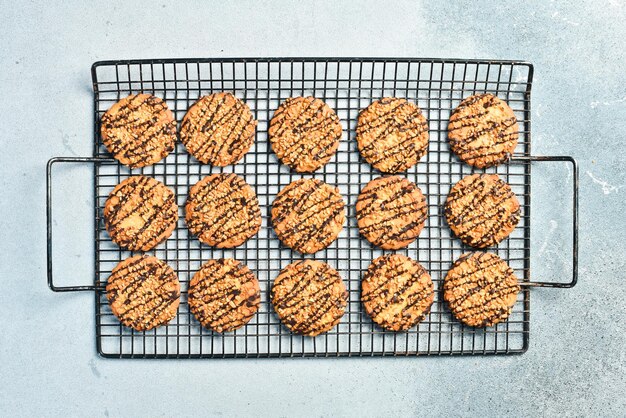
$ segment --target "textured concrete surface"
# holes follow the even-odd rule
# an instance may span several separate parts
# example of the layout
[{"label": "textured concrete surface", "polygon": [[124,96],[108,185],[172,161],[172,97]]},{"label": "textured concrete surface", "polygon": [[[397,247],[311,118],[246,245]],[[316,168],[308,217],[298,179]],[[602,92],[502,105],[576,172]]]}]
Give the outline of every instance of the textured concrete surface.
[{"label": "textured concrete surface", "polygon": [[[623,0],[588,2],[473,2],[444,5],[439,2],[305,2],[241,1],[223,5],[200,2],[188,5],[160,2],[144,7],[113,1],[91,5],[72,1],[44,4],[1,0],[0,5],[0,177],[2,192],[0,202],[0,411],[6,416],[77,416],[266,415],[270,416],[545,415],[623,415],[626,407],[626,307],[625,264],[626,128],[626,52],[626,5]],[[524,59],[535,63],[536,75],[533,90],[533,154],[559,154],[576,156],[580,164],[580,283],[572,290],[533,289],[530,349],[525,355],[509,357],[237,361],[116,361],[97,358],[94,345],[93,296],[86,294],[53,294],[45,285],[45,162],[54,155],[90,155],[92,134],[90,64],[103,58],[266,56],[384,56]],[[559,208],[568,201],[564,191],[569,177],[565,165],[536,168],[533,189],[533,273],[535,278],[562,278],[569,270],[567,251],[569,219]],[[69,245],[59,248],[59,273],[67,283],[88,282],[93,260],[89,258],[90,190],[80,181],[91,174],[86,168],[66,177],[69,192],[59,204],[58,227]]]}]

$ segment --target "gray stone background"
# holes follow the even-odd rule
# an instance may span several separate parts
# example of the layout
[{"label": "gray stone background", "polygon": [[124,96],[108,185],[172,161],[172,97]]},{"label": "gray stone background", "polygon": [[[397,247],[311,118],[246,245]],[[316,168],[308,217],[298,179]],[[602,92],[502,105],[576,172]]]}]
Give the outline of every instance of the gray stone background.
[{"label": "gray stone background", "polygon": [[[624,415],[626,383],[626,285],[625,241],[626,147],[626,5],[623,0],[564,2],[408,2],[258,1],[131,4],[122,0],[93,3],[1,1],[0,6],[0,270],[0,416],[203,416],[266,416],[551,415]],[[89,65],[101,59],[172,57],[230,57],[235,56],[374,56],[522,59],[534,63],[532,144],[535,155],[573,155],[580,164],[580,281],[570,290],[533,289],[532,294],[530,350],[522,356],[441,358],[190,361],[125,361],[100,359],[95,352],[92,294],[53,294],[45,284],[45,162],[52,156],[90,155],[92,148],[92,97]],[[570,219],[566,210],[572,178],[564,164],[533,168],[533,279],[562,279],[569,274]],[[89,283],[92,272],[90,169],[77,168],[59,176],[65,190],[56,204],[56,230],[63,240],[57,247],[57,275],[62,284]]]}]

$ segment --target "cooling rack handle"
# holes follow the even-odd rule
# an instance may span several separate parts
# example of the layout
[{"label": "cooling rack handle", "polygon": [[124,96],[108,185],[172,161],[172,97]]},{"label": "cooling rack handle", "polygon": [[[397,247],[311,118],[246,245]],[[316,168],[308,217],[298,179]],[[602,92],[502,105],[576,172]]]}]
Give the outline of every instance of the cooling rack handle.
[{"label": "cooling rack handle", "polygon": [[573,204],[572,209],[572,273],[571,281],[567,282],[552,282],[532,281],[522,283],[522,286],[531,287],[560,288],[570,288],[576,285],[578,278],[578,225],[579,211],[578,207],[579,197],[579,179],[578,166],[576,160],[569,156],[530,156],[528,157],[516,157],[515,161],[542,162],[565,162],[571,164],[573,168],[573,179],[572,200]]},{"label": "cooling rack handle", "polygon": [[88,291],[93,291],[97,287],[84,285],[80,286],[56,286],[53,281],[52,256],[52,169],[54,164],[59,163],[88,163],[109,162],[113,160],[108,159],[89,157],[54,157],[48,161],[47,166],[46,173],[47,207],[46,217],[47,219],[47,277],[48,285],[52,291],[57,292]]}]

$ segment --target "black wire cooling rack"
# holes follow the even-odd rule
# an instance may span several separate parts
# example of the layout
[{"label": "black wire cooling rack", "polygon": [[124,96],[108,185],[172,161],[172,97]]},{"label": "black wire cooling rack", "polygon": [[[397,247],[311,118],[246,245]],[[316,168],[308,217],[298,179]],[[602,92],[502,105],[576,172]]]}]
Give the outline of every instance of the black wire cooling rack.
[{"label": "black wire cooling rack", "polygon": [[[532,157],[530,142],[530,94],[534,67],[526,62],[434,59],[299,58],[255,59],[169,59],[96,62],[92,68],[94,96],[94,156],[86,158],[53,158],[48,164],[48,282],[54,291],[95,290],[95,321],[98,352],[104,357],[131,358],[333,357],[338,356],[379,356],[463,354],[505,354],[525,352],[529,343],[530,287],[572,287],[577,278],[577,164],[569,157]],[[521,221],[510,237],[491,250],[505,259],[524,283],[509,320],[483,330],[464,326],[452,316],[442,300],[440,291],[446,272],[461,254],[473,250],[452,236],[441,211],[450,187],[465,175],[478,171],[451,155],[447,141],[447,125],[450,112],[465,96],[488,91],[507,101],[520,121],[520,137],[512,162],[485,171],[497,173],[509,183],[521,202]],[[380,174],[360,158],[355,141],[355,127],[359,111],[383,96],[404,97],[418,104],[429,120],[430,141],[427,155],[404,175],[419,186],[428,198],[429,216],[419,239],[400,252],[418,260],[430,272],[437,290],[430,314],[417,326],[401,334],[385,331],[374,325],[360,304],[360,279],[372,260],[384,253],[359,236],[354,208],[360,188]],[[103,204],[114,186],[129,175],[146,174],[165,183],[176,192],[180,218],[177,228],[168,240],[149,252],[166,261],[178,274],[183,289],[178,316],[167,325],[142,333],[122,326],[112,313],[103,289],[112,269],[122,260],[133,255],[112,243],[105,229],[102,214]],[[166,159],[150,167],[131,170],[111,159],[101,142],[99,124],[102,114],[120,98],[143,91],[164,98],[179,122],[198,97],[218,91],[230,91],[249,105],[258,122],[256,143],[240,163],[223,168],[202,165],[185,151],[181,143]],[[51,183],[52,165],[61,162],[94,163],[95,285],[56,287],[52,274],[52,227]],[[530,230],[531,165],[532,161],[567,161],[574,166],[573,278],[570,283],[530,282]],[[341,322],[334,330],[315,338],[293,335],[280,323],[269,302],[269,287],[282,267],[303,257],[326,261],[340,272],[349,290],[349,304]],[[216,249],[202,244],[187,231],[183,214],[188,188],[209,173],[234,172],[242,176],[255,189],[262,209],[263,225],[258,235],[236,249]],[[270,227],[269,208],[280,188],[301,177],[315,177],[338,187],[348,204],[348,223],[334,243],[313,255],[303,256],[282,245]],[[299,175],[280,163],[268,144],[267,127],[276,107],[289,96],[317,96],[335,109],[345,129],[338,152],[326,166],[311,175]],[[188,310],[186,289],[190,278],[206,259],[230,256],[247,264],[259,279],[263,299],[257,315],[244,328],[221,335],[201,327]]]}]

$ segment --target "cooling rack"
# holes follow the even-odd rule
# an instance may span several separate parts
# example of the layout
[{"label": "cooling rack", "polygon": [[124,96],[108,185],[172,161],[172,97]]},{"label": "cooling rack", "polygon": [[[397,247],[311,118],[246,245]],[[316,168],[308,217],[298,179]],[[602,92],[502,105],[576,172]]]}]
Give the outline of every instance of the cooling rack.
[{"label": "cooling rack", "polygon": [[[300,58],[243,58],[239,59],[159,59],[96,62],[92,68],[94,99],[94,148],[92,157],[54,158],[47,163],[48,283],[53,291],[93,291],[95,295],[95,332],[98,353],[107,358],[189,358],[395,356],[523,353],[528,347],[530,331],[530,287],[572,287],[577,281],[578,178],[576,162],[570,157],[532,157],[530,97],[534,66],[526,62],[508,61],[442,59]],[[404,97],[419,104],[429,122],[430,141],[427,155],[404,174],[427,195],[429,216],[420,237],[406,249],[398,251],[419,261],[430,273],[437,290],[430,314],[418,326],[401,333],[386,332],[372,323],[360,304],[360,279],[372,260],[384,253],[359,236],[354,207],[361,187],[380,174],[360,158],[354,136],[358,112],[376,99],[386,96]],[[509,320],[483,330],[465,326],[452,316],[439,293],[446,273],[458,256],[472,250],[452,236],[443,216],[442,205],[450,188],[465,175],[482,171],[497,173],[510,184],[521,203],[521,220],[510,237],[491,250],[507,261],[523,284]],[[148,252],[166,261],[177,272],[183,288],[178,316],[166,326],[140,333],[122,326],[111,312],[104,290],[109,275],[118,262],[134,254],[113,245],[104,227],[102,208],[109,193],[123,178],[140,174],[154,177],[175,190],[180,211],[178,227],[167,241]],[[150,167],[131,170],[112,159],[101,143],[99,121],[104,112],[121,97],[145,91],[165,99],[179,123],[187,110],[200,96],[221,91],[231,92],[249,105],[258,122],[256,143],[240,163],[223,168],[202,165],[185,151],[181,143],[166,159]],[[52,167],[58,163],[93,163],[95,274],[93,286],[55,286],[52,267]],[[531,166],[539,161],[562,161],[574,166],[572,276],[570,282],[532,282],[530,273],[531,195]],[[305,258],[326,261],[340,272],[349,290],[349,303],[341,323],[329,333],[313,338],[294,335],[281,325],[269,302],[269,289],[278,272],[289,263]],[[188,189],[205,175],[222,172],[236,172],[255,188],[262,209],[263,225],[258,235],[236,249],[217,249],[201,244],[185,227],[183,214]],[[301,177],[315,177],[338,187],[346,200],[348,211],[347,224],[334,244],[312,255],[303,256],[282,245],[271,228],[269,217],[271,202],[282,187]],[[288,96],[317,96],[335,109],[343,124],[343,136],[337,153],[325,167],[310,175],[299,175],[280,163],[268,144],[267,127],[274,111]],[[261,308],[249,324],[238,330],[221,335],[201,327],[188,310],[186,289],[190,278],[207,259],[231,256],[247,264],[259,279],[262,296]],[[447,141],[447,123],[451,111],[465,96],[488,91],[507,101],[520,122],[520,140],[510,163],[486,170],[476,170],[451,155]]]}]

